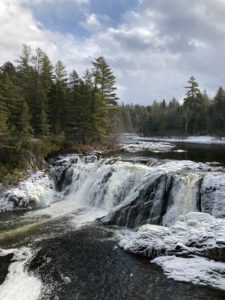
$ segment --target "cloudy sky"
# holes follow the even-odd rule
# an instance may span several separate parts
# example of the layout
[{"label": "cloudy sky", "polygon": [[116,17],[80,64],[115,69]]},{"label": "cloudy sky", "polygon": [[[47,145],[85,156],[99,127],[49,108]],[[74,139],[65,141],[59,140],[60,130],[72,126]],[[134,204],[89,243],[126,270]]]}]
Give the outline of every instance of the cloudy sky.
[{"label": "cloudy sky", "polygon": [[150,104],[155,99],[163,99],[170,100],[173,96],[181,100],[185,92],[184,87],[188,79],[192,74],[196,77],[202,89],[206,89],[209,95],[213,95],[220,85],[225,87],[225,0],[0,0],[0,63],[10,60],[14,62],[21,52],[21,45],[27,43],[33,48],[40,47],[49,55],[53,62],[61,58],[69,70],[76,69],[81,75],[95,57],[103,55],[113,69],[117,79],[119,97],[126,103]]}]

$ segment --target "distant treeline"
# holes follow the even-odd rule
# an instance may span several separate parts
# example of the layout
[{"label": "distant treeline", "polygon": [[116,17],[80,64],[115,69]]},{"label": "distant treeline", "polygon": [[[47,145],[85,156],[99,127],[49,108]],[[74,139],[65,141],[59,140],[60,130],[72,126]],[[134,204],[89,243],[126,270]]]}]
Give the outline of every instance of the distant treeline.
[{"label": "distant treeline", "polygon": [[203,135],[207,134],[219,136],[225,136],[225,93],[224,88],[220,87],[214,98],[210,99],[206,92],[201,92],[195,78],[192,76],[188,82],[186,89],[186,94],[182,104],[178,100],[174,99],[167,103],[164,100],[160,102],[155,102],[151,105],[147,106],[133,105],[123,105],[121,108],[121,125],[122,131],[129,132],[136,132],[145,136],[172,136]]}]

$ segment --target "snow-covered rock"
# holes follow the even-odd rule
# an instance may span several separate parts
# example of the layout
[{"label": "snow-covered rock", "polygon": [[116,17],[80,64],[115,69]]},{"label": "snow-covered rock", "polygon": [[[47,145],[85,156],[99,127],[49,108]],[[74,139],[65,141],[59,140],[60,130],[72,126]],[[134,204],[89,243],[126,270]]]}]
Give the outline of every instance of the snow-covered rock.
[{"label": "snow-covered rock", "polygon": [[190,212],[184,216],[180,216],[180,220],[173,226],[167,227],[152,225],[145,225],[139,228],[137,232],[126,230],[118,233],[119,242],[119,246],[125,250],[135,254],[149,257],[152,263],[156,263],[163,268],[164,272],[168,277],[178,281],[191,282],[194,284],[210,286],[216,288],[225,290],[225,219],[217,219],[205,213],[195,212]]},{"label": "snow-covered rock", "polygon": [[124,250],[132,252],[139,255],[148,256],[150,259],[162,255],[174,255],[174,254],[185,257],[190,257],[193,255],[198,255],[203,256],[217,260],[225,261],[225,220],[221,219],[217,219],[205,213],[195,212],[190,212],[184,216],[180,216],[180,220],[170,227],[157,226],[148,224],[140,227],[137,232],[131,231],[123,231],[120,236],[119,246],[125,249]]},{"label": "snow-covered rock", "polygon": [[225,144],[225,138],[218,138],[214,136],[188,136],[187,138],[175,136],[176,137],[143,137],[135,135],[131,136],[128,135],[125,137],[131,141],[145,141],[172,142],[192,143],[201,144]]},{"label": "snow-covered rock", "polygon": [[132,153],[149,151],[150,152],[156,152],[154,153],[161,152],[169,152],[176,146],[170,143],[162,142],[136,142],[134,143],[130,143],[121,145],[120,151],[121,150],[125,152],[129,152]]},{"label": "snow-covered rock", "polygon": [[20,183],[17,187],[9,189],[3,193],[0,199],[0,211],[6,211],[22,209],[28,209],[48,206],[52,202],[57,201],[57,195],[54,189],[54,182],[48,175],[41,171],[38,171]]},{"label": "snow-covered rock", "polygon": [[225,173],[219,172],[215,172],[213,173],[209,173],[205,175],[202,183],[201,190],[201,208],[202,212],[205,212],[210,214],[216,217],[224,218],[225,216]]},{"label": "snow-covered rock", "polygon": [[225,263],[217,262],[210,260],[206,258],[196,256],[190,259],[180,257],[172,256],[165,256],[156,258],[151,262],[158,264],[160,266],[161,266],[168,278],[175,279],[173,280],[185,282],[190,282],[197,285],[205,286],[209,286],[218,289],[225,290]]},{"label": "snow-covered rock", "polygon": [[73,155],[59,156],[58,158],[50,160],[49,163],[49,170],[51,175],[54,180],[56,189],[59,191],[61,191],[67,186],[71,184],[72,182],[73,171],[72,166],[77,163],[79,159],[78,155],[75,154]]}]

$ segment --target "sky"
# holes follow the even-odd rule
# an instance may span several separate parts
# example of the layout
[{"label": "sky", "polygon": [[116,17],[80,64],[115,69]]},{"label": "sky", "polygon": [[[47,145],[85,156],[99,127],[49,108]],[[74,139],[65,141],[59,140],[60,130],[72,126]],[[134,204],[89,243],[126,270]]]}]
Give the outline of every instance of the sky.
[{"label": "sky", "polygon": [[155,100],[170,100],[174,97],[180,100],[184,97],[186,83],[192,74],[197,80],[201,89],[205,89],[210,96],[214,96],[219,86],[225,86],[225,0],[0,0],[0,65],[9,60],[15,63],[22,50],[22,44],[28,44],[34,49],[39,47],[47,53],[54,64],[60,58],[69,70],[75,69],[82,76],[85,69],[91,67],[91,63],[97,56],[104,56],[111,67],[117,79],[118,94],[120,102],[149,105]]}]

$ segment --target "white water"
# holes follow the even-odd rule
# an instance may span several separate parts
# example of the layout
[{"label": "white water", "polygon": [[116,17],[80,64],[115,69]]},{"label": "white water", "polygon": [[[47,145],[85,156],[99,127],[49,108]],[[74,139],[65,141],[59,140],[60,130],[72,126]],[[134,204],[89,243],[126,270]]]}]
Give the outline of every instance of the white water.
[{"label": "white water", "polygon": [[178,219],[180,215],[184,215],[192,211],[198,211],[197,204],[197,194],[199,190],[198,181],[201,177],[199,174],[193,173],[188,174],[179,176],[175,175],[175,181],[174,185],[172,189],[171,202],[172,202],[168,208],[162,223],[165,227],[175,223]]},{"label": "white water", "polygon": [[117,162],[111,165],[110,160],[103,161],[102,160],[86,164],[81,160],[77,164],[73,165],[73,177],[71,186],[67,190],[67,194],[63,196],[63,200],[59,202],[53,203],[47,208],[40,210],[28,212],[27,215],[32,216],[48,215],[52,217],[58,217],[73,213],[79,209],[83,209],[87,210],[92,208],[99,209],[101,215],[106,214],[114,207],[120,204],[127,196],[141,181],[143,176],[149,171],[149,167],[139,164],[135,164],[127,162]]},{"label": "white water", "polygon": [[[196,163],[189,161],[152,161],[149,166],[138,163],[118,161],[112,159],[98,160],[86,163],[87,159],[78,159],[77,163],[73,163],[69,170],[73,172],[72,183],[64,188],[62,192],[58,192],[52,188],[53,182],[47,175],[43,174],[34,175],[21,184],[16,188],[9,191],[8,194],[16,196],[20,198],[24,195],[24,199],[36,199],[36,204],[40,207],[45,207],[44,209],[28,212],[26,216],[33,217],[38,217],[45,215],[55,218],[61,217],[68,214],[72,214],[78,210],[83,209],[87,212],[91,208],[95,208],[95,215],[98,208],[100,212],[100,216],[107,215],[129,205],[134,199],[138,199],[142,192],[157,180],[162,175],[173,176],[173,183],[168,200],[168,205],[166,213],[163,217],[162,224],[168,226],[175,223],[179,215],[198,210],[197,203],[199,196],[199,180],[204,177],[201,193],[203,194],[208,188],[213,186],[217,189],[210,194],[207,193],[202,197],[204,201],[202,209],[208,212],[204,207],[210,202],[211,208],[215,216],[223,214],[225,188],[224,179],[224,173],[220,172],[214,172],[207,173],[209,167],[201,163]],[[159,185],[155,192],[153,208],[148,220],[151,222],[151,216],[153,217],[160,213],[162,198],[163,187]],[[1,205],[12,210],[12,204],[7,197],[1,199]]]},{"label": "white water", "polygon": [[32,250],[26,247],[19,248],[21,249],[0,250],[0,256],[3,256],[12,253],[14,254],[13,261],[9,268],[9,272],[4,282],[0,287],[0,300],[37,300],[41,292],[42,284],[40,280],[32,274],[29,274],[26,269],[25,266],[31,259],[33,255]]},{"label": "white water", "polygon": [[[200,236],[197,243],[205,236],[214,236],[219,223],[214,226],[215,232],[209,232],[212,227],[202,227],[202,223],[190,220],[184,226],[180,223],[176,223],[179,216],[198,209],[199,192],[202,194],[202,209],[206,211],[210,209],[214,216],[224,216],[225,193],[224,172],[214,169],[209,172],[209,166],[188,161],[151,161],[150,165],[110,159],[91,161],[80,159],[69,167],[73,172],[72,183],[64,187],[62,191],[58,192],[52,188],[53,181],[45,174],[29,178],[16,189],[12,190],[13,195],[18,196],[24,195],[28,202],[33,199],[36,204],[43,209],[26,212],[24,218],[37,219],[47,216],[53,219],[68,217],[69,225],[74,228],[78,228],[99,218],[106,216],[105,220],[110,219],[114,213],[124,208],[128,209],[127,222],[131,215],[130,204],[136,199],[141,200],[141,195],[150,185],[154,185],[161,175],[170,176],[173,180],[170,192],[167,196],[168,205],[161,224],[166,226],[177,225],[169,228],[150,225],[146,225],[146,231],[142,229],[136,233],[127,234],[128,239],[121,240],[120,245],[127,250],[132,243],[132,250],[142,246],[143,240],[146,247],[151,247],[154,240],[160,250],[162,245],[185,245],[185,241],[189,241],[191,234],[199,232]],[[38,299],[41,289],[41,282],[31,274],[27,272],[25,266],[32,256],[32,251],[28,248],[22,248],[18,250],[12,250],[15,255],[15,261],[10,266],[9,273],[5,282],[0,287],[0,299],[15,300]],[[201,265],[204,265],[204,259],[197,259],[183,262],[187,269],[182,270],[182,259],[174,261],[174,273],[171,267],[173,259],[165,259],[154,261],[160,264],[171,278],[196,282],[196,277],[192,276],[187,277],[188,271],[196,260],[196,272],[210,273],[214,263],[211,260],[201,272]],[[162,180],[155,188],[153,192],[153,208],[146,222],[151,220],[160,213],[162,204],[164,183]],[[1,204],[6,209],[13,209],[11,202],[7,203],[7,198],[1,198]],[[138,211],[135,226],[139,228],[142,205]],[[199,187],[199,179],[204,179],[200,191]],[[219,289],[224,280],[218,277],[219,282]],[[30,287],[23,293],[24,287],[29,283]],[[205,284],[211,281],[215,282],[208,277]],[[217,264],[218,271],[222,265]],[[8,254],[2,250],[2,255]],[[220,235],[224,235],[220,229]],[[212,286],[216,286],[213,282]]]}]

